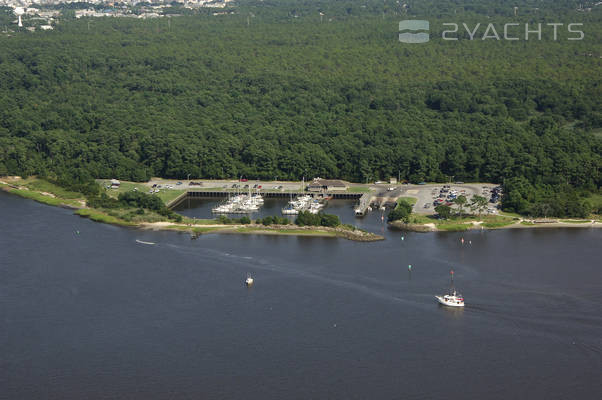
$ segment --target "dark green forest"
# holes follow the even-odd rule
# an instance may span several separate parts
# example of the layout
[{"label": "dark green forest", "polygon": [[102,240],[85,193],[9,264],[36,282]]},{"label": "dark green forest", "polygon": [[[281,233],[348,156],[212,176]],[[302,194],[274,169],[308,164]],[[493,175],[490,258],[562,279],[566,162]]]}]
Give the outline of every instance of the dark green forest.
[{"label": "dark green forest", "polygon": [[[144,181],[153,176],[176,178],[228,178],[296,179],[317,176],[364,182],[396,176],[411,182],[460,180],[505,183],[504,208],[522,213],[572,215],[589,212],[581,199],[599,189],[602,140],[601,6],[589,12],[575,11],[578,1],[408,1],[406,9],[391,1],[345,1],[273,0],[241,2],[229,15],[214,15],[206,10],[178,17],[143,20],[120,18],[62,19],[53,32],[0,32],[0,175],[42,175],[60,180],[102,178]],[[555,41],[544,28],[542,40],[481,40],[487,24],[492,23],[501,31],[505,23],[564,23]],[[399,43],[398,22],[403,19],[429,19],[432,41],[422,44]],[[440,34],[444,21],[480,25],[475,41],[460,32],[458,41],[443,41]],[[568,41],[566,25],[575,22],[583,23],[584,41]],[[571,203],[550,211],[541,204]],[[518,16],[514,17],[514,4],[519,4]]]}]

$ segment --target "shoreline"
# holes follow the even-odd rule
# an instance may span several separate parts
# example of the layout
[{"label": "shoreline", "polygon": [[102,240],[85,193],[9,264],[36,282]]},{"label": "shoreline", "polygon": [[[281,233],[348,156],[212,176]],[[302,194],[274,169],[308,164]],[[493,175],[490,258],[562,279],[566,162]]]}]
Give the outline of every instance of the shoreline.
[{"label": "shoreline", "polygon": [[556,220],[554,222],[536,223],[529,223],[525,224],[523,219],[503,226],[485,226],[481,223],[475,221],[468,223],[457,224],[463,229],[448,229],[437,227],[436,223],[424,224],[407,224],[402,222],[396,221],[388,223],[388,228],[399,231],[406,231],[423,233],[434,232],[459,232],[470,231],[489,230],[512,229],[540,229],[571,228],[602,228],[602,222],[598,222],[594,220],[579,222],[564,222]]},{"label": "shoreline", "polygon": [[118,226],[146,230],[187,232],[194,236],[211,233],[248,234],[317,237],[340,238],[360,242],[368,242],[384,240],[383,236],[357,229],[351,230],[341,228],[286,225],[271,225],[267,226],[258,224],[221,224],[217,223],[199,224],[190,224],[165,221],[151,222],[130,222],[107,214],[100,210],[84,206],[85,202],[80,199],[74,200],[61,198],[51,193],[32,190],[26,187],[2,181],[0,183],[0,190],[27,199],[51,206],[74,210],[76,215],[90,219],[95,222],[105,223]]},{"label": "shoreline", "polygon": [[[52,193],[36,190],[4,180],[0,180],[0,190],[47,205],[74,210],[77,215],[98,222],[139,229],[144,229],[187,232],[196,236],[209,233],[248,234],[341,238],[361,242],[367,242],[385,240],[384,236],[358,229],[353,230],[341,228],[286,225],[234,224],[230,225],[215,223],[195,224],[179,223],[166,221],[152,222],[130,222],[107,214],[100,210],[86,207],[84,198],[70,199],[64,199]],[[387,227],[392,230],[418,232],[459,232],[473,230],[481,230],[545,228],[602,228],[602,222],[595,220],[584,220],[577,222],[574,218],[566,221],[554,220],[547,222],[534,222],[521,218],[510,223],[498,226],[489,226],[483,221],[463,221],[445,226],[438,227],[435,222],[422,224],[413,223],[407,224],[400,221],[388,222]]]},{"label": "shoreline", "polygon": [[353,231],[341,228],[320,227],[289,225],[271,225],[267,226],[260,224],[220,224],[194,225],[163,221],[159,222],[149,222],[132,225],[132,227],[144,230],[163,231],[177,231],[190,233],[192,235],[200,235],[210,233],[247,234],[279,235],[290,236],[305,236],[322,237],[341,238],[361,242],[366,242],[384,240],[383,236],[372,233],[359,230]]}]

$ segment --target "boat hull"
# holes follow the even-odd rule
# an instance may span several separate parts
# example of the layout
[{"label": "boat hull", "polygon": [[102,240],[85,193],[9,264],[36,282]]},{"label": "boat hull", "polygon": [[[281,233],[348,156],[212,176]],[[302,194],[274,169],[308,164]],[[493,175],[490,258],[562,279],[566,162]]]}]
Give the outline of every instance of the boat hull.
[{"label": "boat hull", "polygon": [[464,303],[463,301],[459,302],[454,300],[447,300],[442,296],[435,296],[440,304],[451,307],[464,307]]}]

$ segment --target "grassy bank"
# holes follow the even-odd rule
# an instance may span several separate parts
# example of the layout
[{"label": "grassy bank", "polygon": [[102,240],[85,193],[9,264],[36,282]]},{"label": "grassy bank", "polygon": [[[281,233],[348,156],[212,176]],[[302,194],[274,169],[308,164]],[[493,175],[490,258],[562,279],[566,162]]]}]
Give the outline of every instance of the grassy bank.
[{"label": "grassy bank", "polygon": [[294,229],[280,228],[260,226],[254,226],[250,227],[240,227],[236,228],[236,232],[243,233],[258,233],[281,234],[287,235],[308,236],[314,236],[337,237],[336,232],[317,229]]},{"label": "grassy bank", "polygon": [[53,206],[78,208],[83,206],[84,196],[79,193],[71,192],[65,190],[47,181],[30,178],[31,179],[12,182],[9,184],[2,184],[2,189],[10,193],[45,204]]},{"label": "grassy bank", "polygon": [[472,229],[484,229],[482,228],[492,229],[501,228],[515,224],[518,220],[512,217],[499,215],[475,216],[459,216],[448,219],[441,219],[437,218],[433,215],[420,215],[412,214],[409,219],[409,223],[405,224],[401,221],[393,221],[390,225],[397,228],[423,232],[428,231],[439,231],[460,232]]},{"label": "grassy bank", "polygon": [[[186,232],[197,235],[216,232],[231,233],[248,233],[278,235],[314,236],[329,237],[340,237],[352,240],[364,241],[383,240],[383,237],[359,230],[352,227],[342,226],[337,228],[319,227],[299,227],[295,225],[286,226],[280,225],[271,226],[257,225],[241,225],[239,220],[229,220],[225,223],[218,219],[195,219],[184,217],[181,222],[174,222],[163,215],[151,210],[133,207],[99,208],[91,208],[85,207],[85,196],[80,193],[68,191],[46,180],[33,177],[28,179],[12,178],[5,178],[0,180],[0,188],[10,193],[53,206],[66,206],[77,208],[75,214],[93,221],[120,226]],[[144,193],[148,192],[148,187],[142,184],[124,182],[118,189],[110,189],[104,188],[106,194],[116,199],[120,194],[136,190]],[[180,195],[185,190],[167,190],[170,196],[159,197],[165,202]]]},{"label": "grassy bank", "polygon": [[117,217],[109,215],[100,211],[86,208],[82,208],[74,212],[78,215],[82,217],[88,218],[96,222],[98,222],[116,225],[123,226],[138,226],[138,224],[126,221]]}]

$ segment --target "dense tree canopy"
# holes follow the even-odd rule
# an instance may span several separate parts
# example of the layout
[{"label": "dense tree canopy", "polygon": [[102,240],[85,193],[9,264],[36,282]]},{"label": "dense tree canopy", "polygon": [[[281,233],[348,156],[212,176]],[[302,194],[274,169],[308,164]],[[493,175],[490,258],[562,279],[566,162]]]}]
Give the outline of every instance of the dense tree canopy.
[{"label": "dense tree canopy", "polygon": [[[458,180],[500,182],[518,178],[535,188],[568,188],[577,194],[599,188],[602,120],[600,66],[600,12],[582,13],[573,11],[573,2],[559,2],[536,13],[530,1],[518,2],[524,12],[513,18],[513,6],[502,0],[471,2],[437,1],[437,7],[428,9],[429,1],[408,1],[408,10],[397,9],[393,2],[327,1],[245,2],[230,15],[213,15],[205,11],[192,16],[151,20],[116,18],[64,21],[52,32],[0,34],[0,174],[64,176],[73,175],[141,181],[153,176],[222,178],[233,177],[300,179],[302,175],[341,178],[362,182],[395,176],[414,182]],[[474,26],[485,15],[492,17],[484,23],[583,22],[586,35],[583,41],[553,40],[546,35],[541,41],[441,40],[436,29],[451,16]],[[398,22],[403,15],[429,17],[433,39],[423,45],[399,43]],[[528,204],[537,200],[517,190]],[[318,9],[327,16],[321,24]],[[510,207],[519,210],[520,199]]]}]

